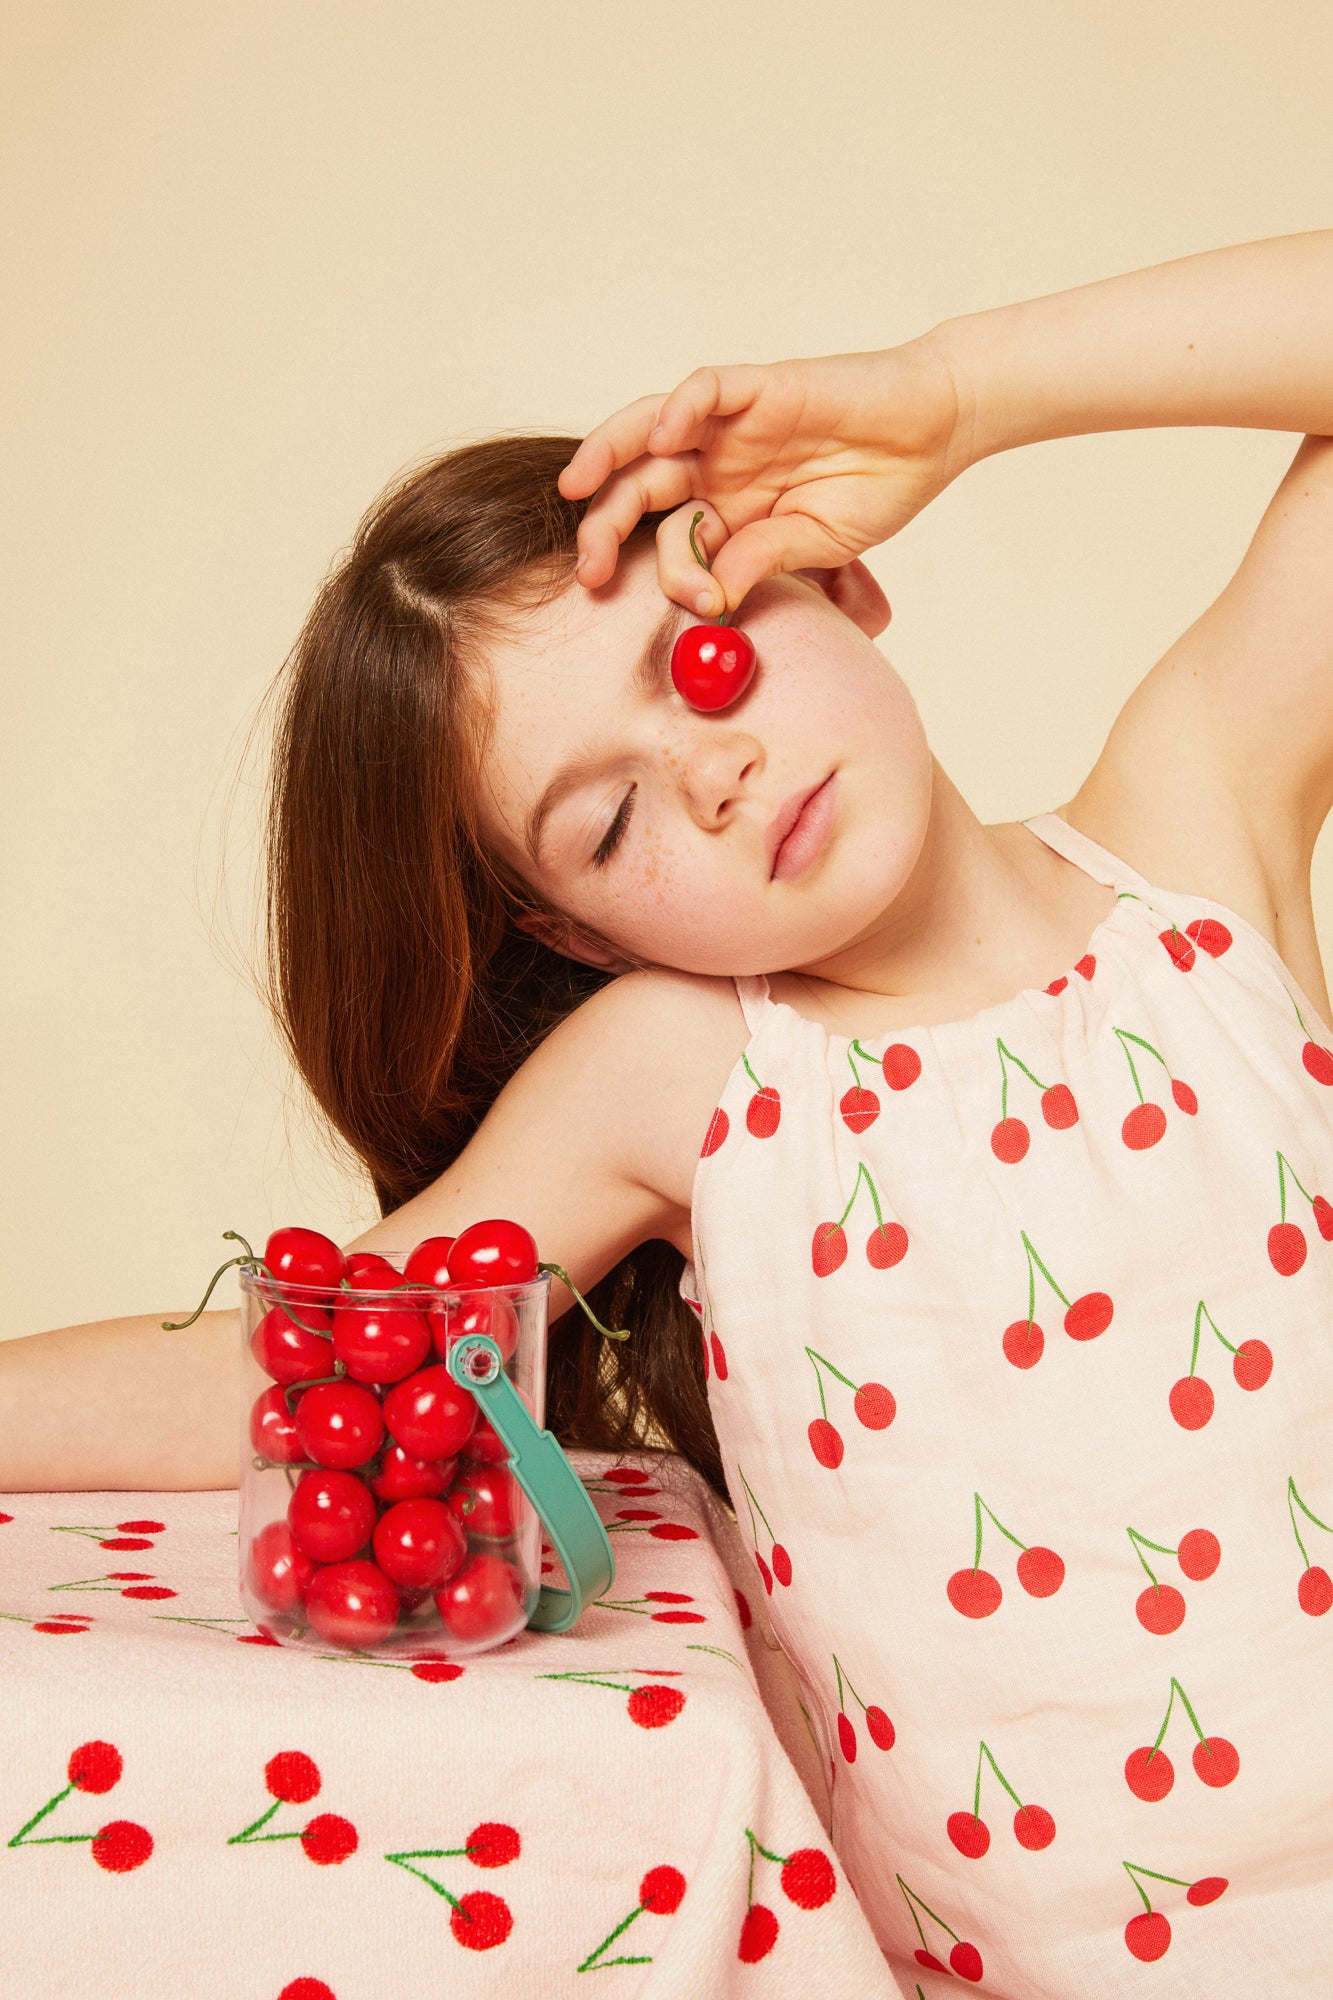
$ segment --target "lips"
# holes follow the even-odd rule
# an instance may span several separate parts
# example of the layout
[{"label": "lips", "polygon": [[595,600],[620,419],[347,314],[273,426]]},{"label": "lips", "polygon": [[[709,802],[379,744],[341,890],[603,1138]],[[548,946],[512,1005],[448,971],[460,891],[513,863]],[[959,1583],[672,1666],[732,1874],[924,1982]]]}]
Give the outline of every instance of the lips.
[{"label": "lips", "polygon": [[810,798],[827,783],[827,778],[790,796],[782,805],[767,829],[766,844],[772,877],[778,851],[796,823]]}]

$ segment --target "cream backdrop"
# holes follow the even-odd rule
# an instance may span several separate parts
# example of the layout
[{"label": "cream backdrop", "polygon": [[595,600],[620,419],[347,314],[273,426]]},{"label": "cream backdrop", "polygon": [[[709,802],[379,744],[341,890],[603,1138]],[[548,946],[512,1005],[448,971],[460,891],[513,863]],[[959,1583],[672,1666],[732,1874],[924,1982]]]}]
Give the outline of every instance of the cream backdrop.
[{"label": "cream backdrop", "polygon": [[[239,968],[250,948],[261,759],[240,765],[247,733],[325,569],[382,483],[430,450],[515,427],[579,434],[637,394],[669,388],[697,364],[888,346],[952,316],[1206,249],[1333,222],[1333,14],[1321,0],[1119,0],[1115,7],[1058,0],[681,0],[580,5],[143,0],[8,0],[0,119],[5,505],[4,1012],[5,1336],[120,1313],[187,1308],[222,1255],[221,1231],[303,1219],[346,1239],[375,1215],[370,1195],[321,1139]],[[1226,582],[1299,440],[1282,434],[1183,429],[1061,440],[985,462],[870,558],[896,612],[881,644],[914,689],[937,754],[984,820],[1014,818],[1070,796],[1135,682]],[[1333,883],[1321,848],[1316,896],[1327,940]]]}]

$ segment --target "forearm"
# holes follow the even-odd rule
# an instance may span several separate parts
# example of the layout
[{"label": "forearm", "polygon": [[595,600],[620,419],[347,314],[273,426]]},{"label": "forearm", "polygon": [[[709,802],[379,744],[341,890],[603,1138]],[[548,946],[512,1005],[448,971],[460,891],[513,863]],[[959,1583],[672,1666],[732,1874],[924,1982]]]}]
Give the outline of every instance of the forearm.
[{"label": "forearm", "polygon": [[1280,237],[1206,252],[1037,299],[943,322],[927,337],[944,354],[959,390],[962,443],[968,462],[1035,441],[1100,431],[1161,426],[1215,425],[1333,434],[1333,229]]},{"label": "forearm", "polygon": [[173,1333],[162,1331],[163,1313],[91,1323],[0,1342],[0,1491],[124,1491],[235,1488],[239,1475],[240,1339],[238,1311],[208,1312],[190,1329]]}]

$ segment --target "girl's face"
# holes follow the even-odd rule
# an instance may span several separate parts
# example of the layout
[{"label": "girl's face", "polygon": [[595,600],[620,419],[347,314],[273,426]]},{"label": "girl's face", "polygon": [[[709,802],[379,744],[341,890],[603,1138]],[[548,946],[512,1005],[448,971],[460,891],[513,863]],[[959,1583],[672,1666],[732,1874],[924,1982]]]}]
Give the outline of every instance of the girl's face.
[{"label": "girl's face", "polygon": [[[818,582],[797,574],[771,578],[750,590],[737,620],[755,646],[758,662],[746,693],[723,712],[696,712],[677,694],[670,677],[670,650],[679,629],[700,621],[665,597],[658,582],[655,546],[622,551],[614,577],[595,592],[573,582],[555,602],[527,615],[487,656],[493,677],[494,725],[483,773],[482,822],[486,835],[519,875],[572,920],[573,933],[530,925],[550,942],[596,964],[621,959],[715,976],[818,970],[850,947],[868,945],[919,858],[930,814],[932,761],[913,699],[871,638],[888,615],[873,588],[854,601],[865,628],[832,602]],[[770,824],[784,803],[830,778],[831,822],[820,849],[800,872],[773,877]],[[524,836],[547,794],[535,855]],[[653,655],[648,646],[665,617],[672,620]],[[614,948],[602,955],[584,934]]]}]

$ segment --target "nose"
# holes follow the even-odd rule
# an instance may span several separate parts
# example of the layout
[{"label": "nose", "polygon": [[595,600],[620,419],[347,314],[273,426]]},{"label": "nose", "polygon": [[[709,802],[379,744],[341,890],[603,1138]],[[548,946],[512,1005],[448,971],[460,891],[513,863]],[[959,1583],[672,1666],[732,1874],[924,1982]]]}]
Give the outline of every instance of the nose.
[{"label": "nose", "polygon": [[763,766],[763,750],[757,739],[749,732],[726,726],[720,721],[703,722],[694,733],[683,758],[682,787],[692,815],[698,824],[709,829],[728,824],[742,806]]}]

